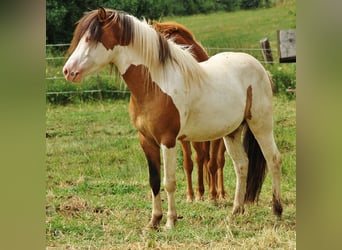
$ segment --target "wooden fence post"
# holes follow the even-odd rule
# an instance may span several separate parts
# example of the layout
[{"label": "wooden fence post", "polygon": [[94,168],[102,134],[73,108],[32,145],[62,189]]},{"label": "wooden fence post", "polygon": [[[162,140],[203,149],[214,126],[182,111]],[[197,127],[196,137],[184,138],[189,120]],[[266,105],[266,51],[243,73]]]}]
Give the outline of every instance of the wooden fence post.
[{"label": "wooden fence post", "polygon": [[279,62],[281,63],[285,63],[296,62],[296,33],[295,29],[291,29],[287,30],[277,30],[278,44],[278,48]]},{"label": "wooden fence post", "polygon": [[273,65],[273,58],[271,50],[270,43],[268,39],[269,38],[265,38],[261,40],[260,41],[260,45],[262,50],[261,51],[265,62],[270,64]]}]

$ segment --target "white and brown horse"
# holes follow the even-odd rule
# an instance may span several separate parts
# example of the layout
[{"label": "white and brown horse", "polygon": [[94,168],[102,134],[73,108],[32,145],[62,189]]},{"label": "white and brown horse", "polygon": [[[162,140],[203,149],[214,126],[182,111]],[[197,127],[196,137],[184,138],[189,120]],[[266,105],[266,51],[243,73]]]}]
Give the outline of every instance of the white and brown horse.
[{"label": "white and brown horse", "polygon": [[[125,13],[100,7],[99,10],[89,12],[80,20],[76,28],[70,49],[72,53],[62,70],[68,81],[79,82],[86,76],[94,73],[109,64],[115,64],[131,92],[130,113],[132,121],[139,132],[140,143],[145,153],[148,162],[152,194],[152,217],[148,225],[152,228],[158,228],[162,217],[160,189],[161,178],[160,171],[161,160],[160,148],[162,152],[164,169],[164,185],[168,199],[168,207],[166,228],[173,228],[177,219],[174,194],[176,187],[176,140],[197,141],[214,140],[223,137],[226,148],[233,161],[237,179],[233,209],[232,214],[243,212],[246,192],[248,165],[254,158],[248,158],[241,139],[244,134],[244,128],[248,127],[260,146],[272,178],[273,204],[273,212],[281,217],[282,211],[280,188],[281,168],[281,158],[274,140],[273,130],[272,97],[271,81],[263,66],[253,57],[244,53],[218,53],[205,62],[198,63],[189,51],[171,41],[167,40],[147,23]],[[264,176],[260,173],[257,177]]]},{"label": "white and brown horse", "polygon": [[[222,139],[218,139],[213,141],[199,142],[191,142],[196,152],[196,160],[198,167],[198,176],[197,199],[201,199],[204,193],[203,176],[203,172],[208,183],[210,199],[213,200],[225,198],[224,182],[223,177],[223,169],[225,162],[225,153],[226,149]],[[253,161],[249,161],[247,180],[247,188],[245,197],[245,201],[253,203],[258,198],[265,175],[266,165],[266,161],[261,151],[261,148],[247,125],[243,141],[244,147],[249,159],[253,157]],[[198,62],[208,61],[209,57],[205,50],[195,39],[194,35],[184,26],[174,22],[163,22],[165,23],[154,22],[152,27],[163,34],[167,38],[178,44],[191,46],[191,52]],[[191,158],[191,147],[188,141],[181,140],[183,155],[183,166],[186,174],[187,184],[187,201],[193,200],[194,194],[192,186],[192,176],[193,164]],[[272,89],[274,88],[273,83],[271,80]]]},{"label": "white and brown horse", "polygon": [[[198,175],[196,200],[201,200],[204,193],[204,189],[203,177],[205,177],[208,183],[210,199],[214,201],[216,198],[221,199],[225,198],[226,195],[224,187],[223,173],[223,169],[225,162],[225,147],[222,138],[213,141],[199,142],[192,142],[192,145],[196,152],[195,157],[198,168]],[[153,28],[164,35],[164,37],[173,41],[177,44],[190,46],[192,54],[198,62],[202,62],[208,60],[209,56],[203,47],[196,40],[194,36],[188,28],[176,22],[164,22],[162,23],[154,21],[153,24]],[[186,175],[187,185],[187,189],[186,193],[188,202],[194,200],[194,193],[192,185],[192,179],[193,163],[191,157],[191,149],[190,142],[182,140],[181,143],[183,155],[183,167]]]}]

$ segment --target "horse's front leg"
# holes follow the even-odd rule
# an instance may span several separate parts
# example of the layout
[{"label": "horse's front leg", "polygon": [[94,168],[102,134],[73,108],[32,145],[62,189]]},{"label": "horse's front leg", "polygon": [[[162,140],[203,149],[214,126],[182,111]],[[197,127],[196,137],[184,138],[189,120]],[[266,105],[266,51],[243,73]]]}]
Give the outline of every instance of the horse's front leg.
[{"label": "horse's front leg", "polygon": [[149,171],[149,181],[152,193],[152,216],[150,221],[146,227],[153,229],[158,229],[160,225],[160,222],[162,218],[162,211],[160,191],[160,184],[161,180],[160,175],[160,167],[161,163],[160,154],[160,147],[153,140],[149,140],[139,132],[139,139],[141,146],[143,149],[148,163]]},{"label": "horse's front leg", "polygon": [[177,216],[175,202],[174,194],[176,189],[176,176],[175,178],[176,170],[176,157],[177,153],[176,146],[175,146],[171,148],[167,148],[166,146],[162,145],[161,147],[163,156],[164,168],[164,183],[165,189],[167,193],[168,203],[168,209],[167,216],[166,229],[173,229],[177,220]]}]

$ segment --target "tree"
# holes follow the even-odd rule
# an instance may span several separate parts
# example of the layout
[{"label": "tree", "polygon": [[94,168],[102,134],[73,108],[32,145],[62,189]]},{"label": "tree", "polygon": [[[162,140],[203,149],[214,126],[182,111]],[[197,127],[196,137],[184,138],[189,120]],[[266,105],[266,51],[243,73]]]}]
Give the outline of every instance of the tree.
[{"label": "tree", "polygon": [[83,16],[84,12],[95,9],[101,6],[103,7],[125,11],[139,18],[152,19],[156,20],[163,16],[176,15],[189,15],[201,13],[208,13],[221,10],[228,11],[233,11],[239,9],[249,9],[261,7],[269,7],[270,0],[185,0],[187,1],[181,0],[46,0],[46,39],[48,44],[63,43],[67,43],[71,41],[76,22]]},{"label": "tree", "polygon": [[93,9],[98,7],[97,1],[87,0],[46,0],[46,35],[47,43],[63,43],[71,41],[74,28],[76,23],[80,18],[83,14],[83,12],[93,8]]},{"label": "tree", "polygon": [[241,9],[254,9],[260,7],[260,2],[263,0],[241,0],[241,4],[240,5]]}]

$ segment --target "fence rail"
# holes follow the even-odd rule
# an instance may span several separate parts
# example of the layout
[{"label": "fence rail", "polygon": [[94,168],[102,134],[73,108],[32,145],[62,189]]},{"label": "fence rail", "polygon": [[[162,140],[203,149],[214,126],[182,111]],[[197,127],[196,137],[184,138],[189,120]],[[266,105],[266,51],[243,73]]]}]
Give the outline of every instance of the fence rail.
[{"label": "fence rail", "polygon": [[[47,63],[46,70],[46,76],[47,84],[51,86],[57,81],[66,83],[62,71],[63,64],[67,57],[65,56],[49,56],[45,58]],[[84,93],[111,93],[128,94],[130,93],[126,86],[119,86],[119,90],[108,90],[100,88],[99,84],[96,85],[97,89],[77,90],[60,91],[48,90],[46,93],[47,96],[56,95],[70,95]],[[257,55],[262,59],[262,48],[233,48],[225,47],[221,48],[217,47],[206,47],[205,49],[208,51],[209,55],[224,51],[228,51],[253,52],[254,54],[259,51],[261,53]],[[97,74],[89,77],[86,79],[99,79],[99,77],[112,79],[113,75],[107,73],[107,75],[104,70]],[[46,46],[47,48],[58,47],[67,47],[71,45],[68,43],[63,43],[59,44],[47,44]],[[276,64],[279,63],[275,61],[269,62],[263,60],[259,60],[262,64],[271,63]],[[277,53],[277,49],[271,49],[271,51]],[[57,62],[60,61],[60,63]]]}]

